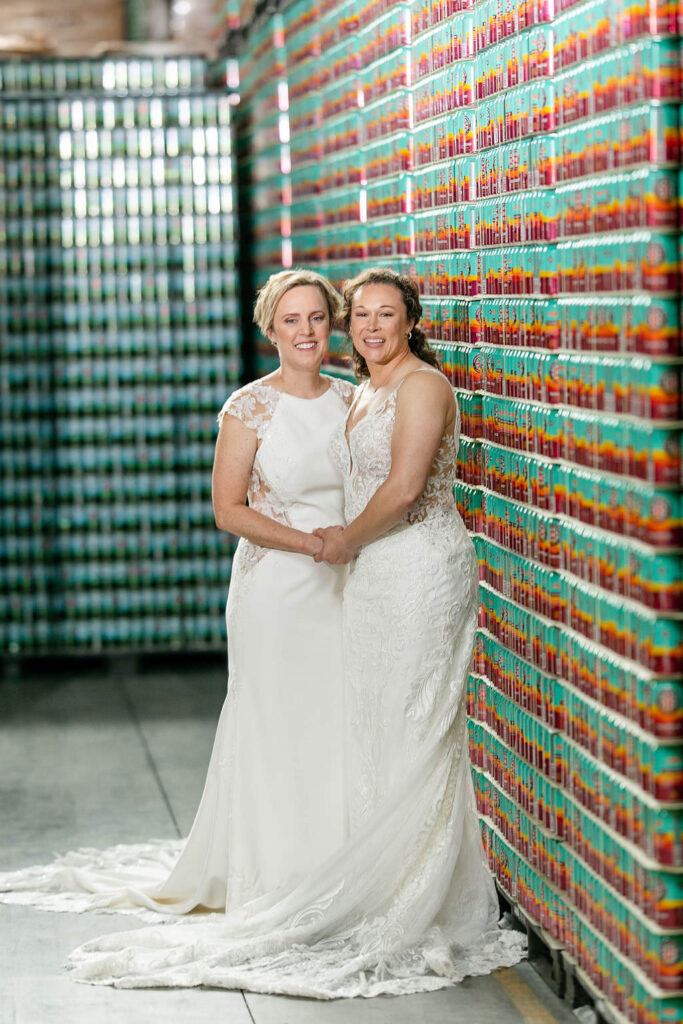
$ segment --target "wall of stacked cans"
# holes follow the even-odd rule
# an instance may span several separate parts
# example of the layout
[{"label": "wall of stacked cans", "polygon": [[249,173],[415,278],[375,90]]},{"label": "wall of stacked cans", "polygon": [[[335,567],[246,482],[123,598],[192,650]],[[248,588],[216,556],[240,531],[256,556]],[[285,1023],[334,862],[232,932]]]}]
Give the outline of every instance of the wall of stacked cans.
[{"label": "wall of stacked cans", "polygon": [[[281,265],[317,266],[337,283],[370,264],[389,264],[416,277],[424,297],[426,325],[459,396],[463,425],[456,499],[478,549],[481,580],[481,618],[469,691],[471,753],[484,842],[492,868],[503,891],[596,1000],[606,1020],[651,1023],[683,1019],[683,533],[679,229],[680,63],[677,11],[667,0],[493,0],[438,0],[422,3],[307,1],[289,4],[250,32],[243,67],[241,162],[251,183],[257,285]],[[261,350],[261,371],[274,365],[267,346]]]},{"label": "wall of stacked cans", "polygon": [[2,487],[0,510],[0,648],[6,656],[58,651],[138,650],[223,645],[223,607],[232,558],[229,543],[214,527],[209,489],[217,411],[240,374],[232,191],[231,106],[228,94],[207,94],[202,59],[40,60],[0,62],[0,452]]}]

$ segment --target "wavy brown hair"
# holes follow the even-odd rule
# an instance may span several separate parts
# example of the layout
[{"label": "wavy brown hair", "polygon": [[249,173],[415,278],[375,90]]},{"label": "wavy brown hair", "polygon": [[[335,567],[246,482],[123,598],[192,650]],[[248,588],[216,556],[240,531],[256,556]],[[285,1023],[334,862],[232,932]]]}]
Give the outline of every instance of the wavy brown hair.
[{"label": "wavy brown hair", "polygon": [[[409,339],[409,347],[412,353],[424,362],[436,368],[440,368],[438,357],[429,344],[429,340],[419,324],[423,312],[417,283],[411,278],[385,266],[366,269],[354,278],[343,283],[342,296],[344,304],[339,323],[351,341],[351,315],[353,298],[360,288],[368,284],[384,284],[391,285],[400,293],[405,306],[408,320],[414,322]],[[358,379],[370,377],[366,361],[353,346],[354,371]]]}]

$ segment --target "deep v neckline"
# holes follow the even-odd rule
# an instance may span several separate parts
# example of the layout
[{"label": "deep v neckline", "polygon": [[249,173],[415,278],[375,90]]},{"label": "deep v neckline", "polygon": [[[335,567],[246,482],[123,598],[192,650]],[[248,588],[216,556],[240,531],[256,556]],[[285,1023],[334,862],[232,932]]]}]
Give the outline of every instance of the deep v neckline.
[{"label": "deep v neckline", "polygon": [[[362,393],[361,388],[364,388],[367,383],[366,381],[359,389],[354,401],[348,410],[344,424],[344,435],[348,446],[350,442],[351,435],[358,425],[374,413],[368,412],[358,420],[349,428],[349,420],[357,404],[360,393]],[[380,409],[383,403],[377,408]]]},{"label": "deep v neckline", "polygon": [[349,428],[348,423],[350,417],[357,403],[358,396],[349,409],[344,424],[344,437],[349,463],[349,472],[353,472],[353,457],[351,451],[351,437],[355,430],[365,421],[381,412],[404,378],[403,377],[381,403],[373,410],[366,413]]},{"label": "deep v neckline", "polygon": [[[349,468],[349,473],[353,473],[353,457],[351,451],[351,435],[355,429],[362,420],[360,420],[349,429],[348,425],[349,419],[357,402],[358,393],[348,410],[345,418],[343,422],[343,433],[344,441]],[[367,415],[362,418],[367,419]]]}]

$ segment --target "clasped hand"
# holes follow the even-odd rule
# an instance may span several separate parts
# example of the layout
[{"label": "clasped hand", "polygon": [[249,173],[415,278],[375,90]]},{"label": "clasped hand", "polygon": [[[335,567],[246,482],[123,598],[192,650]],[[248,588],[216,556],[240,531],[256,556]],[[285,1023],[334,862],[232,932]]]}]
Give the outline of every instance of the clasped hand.
[{"label": "clasped hand", "polygon": [[322,540],[322,548],[313,556],[316,562],[326,562],[333,565],[339,565],[346,564],[354,558],[356,550],[350,547],[345,537],[345,529],[339,525],[325,528],[319,528],[313,531],[313,535]]}]

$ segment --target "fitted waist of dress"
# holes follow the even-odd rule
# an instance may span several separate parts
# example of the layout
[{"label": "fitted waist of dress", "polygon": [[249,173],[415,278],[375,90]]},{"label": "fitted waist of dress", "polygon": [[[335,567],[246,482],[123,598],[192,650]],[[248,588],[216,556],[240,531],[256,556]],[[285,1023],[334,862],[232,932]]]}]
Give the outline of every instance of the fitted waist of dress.
[{"label": "fitted waist of dress", "polygon": [[315,506],[295,503],[289,506],[288,511],[289,522],[293,528],[309,532],[319,527],[324,528],[329,526],[344,525],[345,521],[342,509],[329,506]]}]

